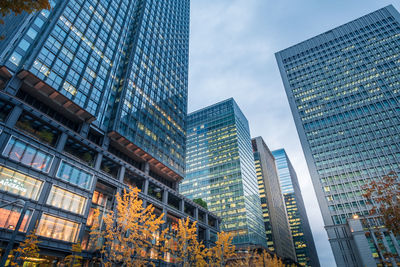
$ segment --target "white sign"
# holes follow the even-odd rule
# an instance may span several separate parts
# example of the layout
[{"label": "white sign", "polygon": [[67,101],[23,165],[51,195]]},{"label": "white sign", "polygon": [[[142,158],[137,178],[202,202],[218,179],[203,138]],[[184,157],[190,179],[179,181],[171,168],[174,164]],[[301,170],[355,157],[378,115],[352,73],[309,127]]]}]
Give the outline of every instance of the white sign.
[{"label": "white sign", "polygon": [[6,186],[17,190],[25,193],[27,190],[24,185],[24,184],[14,179],[2,179],[4,180],[0,180],[0,184],[4,186]]}]

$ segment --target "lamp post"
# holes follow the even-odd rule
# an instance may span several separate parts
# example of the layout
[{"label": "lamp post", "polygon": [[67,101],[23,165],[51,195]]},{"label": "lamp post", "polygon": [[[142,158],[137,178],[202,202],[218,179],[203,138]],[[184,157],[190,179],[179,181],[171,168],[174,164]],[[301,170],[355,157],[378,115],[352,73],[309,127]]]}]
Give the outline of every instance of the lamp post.
[{"label": "lamp post", "polygon": [[19,218],[16,226],[13,231],[12,236],[6,248],[3,256],[0,263],[0,266],[5,266],[8,256],[12,249],[15,241],[16,236],[22,223],[24,217],[28,207],[28,201],[24,201],[24,200],[19,199],[13,202],[4,204],[0,206],[0,208],[2,208],[6,206],[18,203],[19,204],[24,205]]}]

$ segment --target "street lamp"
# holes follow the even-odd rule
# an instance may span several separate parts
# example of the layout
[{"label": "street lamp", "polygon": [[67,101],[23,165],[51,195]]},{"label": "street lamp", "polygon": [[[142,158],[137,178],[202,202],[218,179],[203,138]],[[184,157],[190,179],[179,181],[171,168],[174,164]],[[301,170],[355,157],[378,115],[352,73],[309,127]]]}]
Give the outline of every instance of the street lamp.
[{"label": "street lamp", "polygon": [[28,201],[24,201],[24,200],[19,199],[13,202],[4,204],[0,206],[0,209],[9,205],[18,204],[23,205],[23,208],[21,212],[16,226],[13,231],[12,236],[6,248],[3,256],[0,263],[0,266],[5,266],[6,261],[8,257],[8,256],[12,249],[15,241],[16,236],[22,223],[24,217],[28,207]]}]

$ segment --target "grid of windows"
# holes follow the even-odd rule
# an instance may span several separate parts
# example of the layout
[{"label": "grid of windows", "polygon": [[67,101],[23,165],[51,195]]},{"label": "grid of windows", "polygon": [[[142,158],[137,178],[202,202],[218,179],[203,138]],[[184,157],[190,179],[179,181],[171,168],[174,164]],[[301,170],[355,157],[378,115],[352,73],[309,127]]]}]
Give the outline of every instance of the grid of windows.
[{"label": "grid of windows", "polygon": [[280,149],[271,152],[275,158],[278,174],[283,194],[290,227],[292,234],[297,260],[301,265],[308,266],[319,266],[319,262],[313,238],[309,224],[296,173],[284,149]]},{"label": "grid of windows", "polygon": [[[292,47],[277,53],[277,59],[305,152],[315,185],[321,185],[315,188],[323,209],[324,221],[329,225],[343,225],[353,214],[366,215],[370,212],[362,196],[362,185],[374,179],[379,179],[391,171],[399,172],[400,144],[400,79],[400,15],[391,5]],[[338,257],[343,259],[343,264],[355,264],[345,257]]]},{"label": "grid of windows", "polygon": [[30,69],[32,73],[36,75],[54,88],[97,117],[100,122],[106,106],[107,98],[111,91],[114,83],[117,70],[123,55],[123,48],[128,36],[129,25],[133,18],[133,1],[126,0],[114,1],[98,1],[70,0],[64,9]]},{"label": "grid of windows", "polygon": [[144,3],[140,10],[143,17],[136,33],[138,39],[136,47],[131,57],[131,65],[127,72],[126,77],[122,85],[121,106],[120,115],[114,116],[117,121],[117,131],[161,161],[166,164],[179,174],[183,176],[184,166],[185,140],[185,124],[187,109],[187,94],[189,31],[189,0],[175,1],[161,1],[151,0]]},{"label": "grid of windows", "polygon": [[236,233],[233,242],[238,245],[253,244],[266,245],[260,202],[258,195],[257,183],[252,154],[248,123],[233,99],[230,99],[196,112],[189,114],[188,118],[186,166],[186,176],[180,187],[180,192],[190,198],[201,198],[207,202],[208,210],[222,217],[223,221],[222,227],[223,231],[230,231]]}]

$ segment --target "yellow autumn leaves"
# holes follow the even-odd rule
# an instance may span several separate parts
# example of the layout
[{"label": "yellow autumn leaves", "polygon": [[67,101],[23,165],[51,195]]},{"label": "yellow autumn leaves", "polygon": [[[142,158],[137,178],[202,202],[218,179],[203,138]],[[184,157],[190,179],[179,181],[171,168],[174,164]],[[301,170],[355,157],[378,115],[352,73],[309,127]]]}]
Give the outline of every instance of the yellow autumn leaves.
[{"label": "yellow autumn leaves", "polygon": [[233,234],[223,232],[219,233],[215,246],[208,248],[198,239],[196,221],[192,221],[188,218],[179,220],[174,232],[164,226],[164,214],[155,215],[155,209],[151,204],[144,208],[143,201],[139,197],[139,189],[131,187],[124,190],[122,194],[117,193],[115,211],[108,211],[102,214],[96,209],[94,213],[94,221],[91,227],[90,238],[90,247],[99,252],[101,261],[104,266],[124,265],[130,267],[158,265],[162,262],[169,262],[177,266],[186,267],[193,266],[197,267],[208,266],[285,266],[276,258],[271,258],[268,253],[258,254],[253,252],[239,255],[235,254],[235,247],[232,243]]}]

